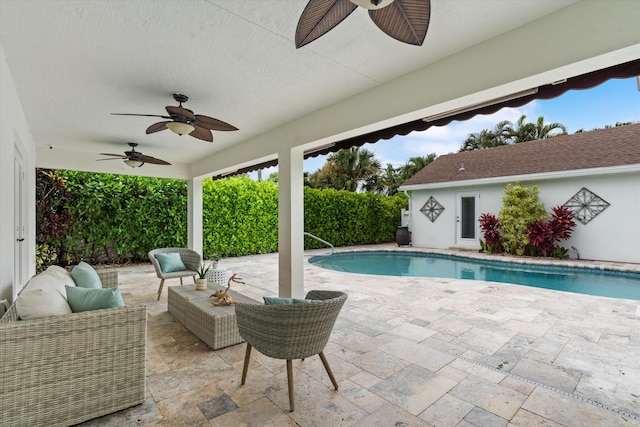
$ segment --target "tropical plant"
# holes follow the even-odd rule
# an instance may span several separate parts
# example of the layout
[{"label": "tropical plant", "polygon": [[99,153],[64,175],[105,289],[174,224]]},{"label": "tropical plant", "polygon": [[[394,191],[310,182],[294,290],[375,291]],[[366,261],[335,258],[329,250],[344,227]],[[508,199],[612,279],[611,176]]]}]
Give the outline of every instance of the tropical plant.
[{"label": "tropical plant", "polygon": [[479,222],[481,230],[482,230],[484,238],[484,242],[481,242],[481,247],[489,253],[493,253],[502,252],[502,246],[501,227],[498,218],[492,214],[485,213],[480,216]]},{"label": "tropical plant", "polygon": [[69,260],[64,242],[72,225],[74,217],[68,206],[71,198],[64,174],[54,170],[44,169],[36,169],[36,246],[39,246],[36,256],[41,258],[35,262],[42,265],[59,264],[66,264]]},{"label": "tropical plant", "polygon": [[568,134],[566,127],[562,123],[555,122],[544,124],[544,117],[540,115],[535,123],[525,123],[526,115],[522,115],[515,124],[515,127],[507,127],[506,131],[513,140],[513,143],[517,143],[544,139]]},{"label": "tropical plant", "polygon": [[212,265],[207,265],[203,262],[201,262],[201,263],[197,265],[193,264],[188,266],[189,270],[195,271],[199,279],[206,279],[206,275],[210,269]]},{"label": "tropical plant", "polygon": [[494,147],[509,144],[510,142],[510,132],[509,130],[512,123],[508,121],[502,121],[495,126],[493,130],[486,129],[476,133],[469,134],[459,151],[462,152]]},{"label": "tropical plant", "polygon": [[434,161],[437,157],[436,153],[431,153],[426,156],[422,156],[412,157],[408,159],[405,165],[400,168],[400,182],[404,182],[410,178],[429,164]]},{"label": "tropical plant", "polygon": [[530,228],[531,224],[538,220],[546,219],[547,215],[543,205],[539,200],[539,193],[537,187],[529,188],[520,185],[516,183],[509,183],[504,190],[505,195],[502,200],[503,205],[500,211],[498,219],[501,225],[502,233],[503,247],[507,252],[518,255],[524,255],[526,249],[529,241],[526,235]]},{"label": "tropical plant", "polygon": [[398,171],[391,163],[388,163],[385,168],[381,170],[380,174],[367,182],[364,186],[364,191],[372,191],[376,193],[389,196],[397,194],[399,185],[400,185]]},{"label": "tropical plant", "polygon": [[510,121],[503,121],[498,123],[492,130],[486,129],[476,133],[469,134],[459,151],[462,152],[494,147],[499,146],[548,138],[567,134],[567,129],[563,124],[556,122],[545,124],[543,116],[540,116],[535,123],[525,122],[527,115],[522,115],[515,124]]},{"label": "tropical plant", "polygon": [[368,187],[375,188],[375,182],[381,168],[381,164],[375,157],[374,153],[368,150],[357,147],[341,150],[329,156],[324,166],[320,169],[312,174],[309,179],[310,185],[315,188],[330,188],[355,192],[362,188]]},{"label": "tropical plant", "polygon": [[531,246],[538,254],[546,257],[558,255],[562,256],[564,252],[558,250],[557,242],[561,240],[568,240],[571,236],[573,229],[576,225],[573,219],[574,213],[564,206],[557,206],[552,209],[553,213],[548,221],[538,220],[534,221],[527,233],[527,237]]}]

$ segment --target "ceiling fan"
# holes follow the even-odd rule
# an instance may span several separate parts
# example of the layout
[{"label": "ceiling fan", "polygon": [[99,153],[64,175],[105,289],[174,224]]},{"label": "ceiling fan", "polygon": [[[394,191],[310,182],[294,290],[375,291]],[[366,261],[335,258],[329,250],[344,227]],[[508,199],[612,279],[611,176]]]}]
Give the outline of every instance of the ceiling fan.
[{"label": "ceiling fan", "polygon": [[179,135],[188,134],[198,139],[210,142],[214,141],[211,130],[224,131],[232,131],[239,130],[235,127],[218,119],[202,115],[197,115],[191,110],[183,107],[181,104],[189,100],[188,96],[181,94],[173,94],[174,100],[178,102],[180,106],[166,106],[167,115],[140,114],[118,113],[112,113],[112,115],[144,116],[147,117],[158,117],[171,120],[160,122],[153,124],[146,129],[146,135],[168,129]]},{"label": "ceiling fan", "polygon": [[310,0],[304,10],[297,25],[295,39],[296,48],[299,48],[315,40],[328,32],[341,22],[359,6],[368,9],[370,18],[382,31],[391,37],[402,42],[414,45],[421,46],[426,36],[430,18],[430,0]]},{"label": "ceiling fan", "polygon": [[110,160],[123,159],[125,164],[133,168],[140,167],[146,163],[161,165],[171,165],[171,164],[163,160],[158,159],[150,156],[145,155],[140,152],[136,151],[135,148],[139,144],[130,142],[127,144],[131,147],[131,151],[125,151],[124,155],[120,154],[100,153],[100,155],[111,156],[113,158],[98,159],[98,161],[105,160]]}]

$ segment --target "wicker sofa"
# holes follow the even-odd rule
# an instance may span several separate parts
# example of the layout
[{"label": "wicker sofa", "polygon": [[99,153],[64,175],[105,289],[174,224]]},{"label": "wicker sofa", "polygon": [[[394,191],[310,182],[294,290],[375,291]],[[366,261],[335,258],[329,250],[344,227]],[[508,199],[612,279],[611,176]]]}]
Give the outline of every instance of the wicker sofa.
[{"label": "wicker sofa", "polygon": [[[140,304],[54,316],[30,320],[19,320],[15,302],[0,320],[0,426],[63,426],[72,425],[142,403],[145,399],[146,305]],[[104,289],[117,287],[118,279],[117,270],[97,270]]]}]

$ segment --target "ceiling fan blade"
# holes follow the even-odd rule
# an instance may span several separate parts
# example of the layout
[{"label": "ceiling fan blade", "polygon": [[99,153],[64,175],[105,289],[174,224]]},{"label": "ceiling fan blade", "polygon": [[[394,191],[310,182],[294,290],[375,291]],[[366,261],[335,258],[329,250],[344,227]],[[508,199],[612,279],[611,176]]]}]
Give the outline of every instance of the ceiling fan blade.
[{"label": "ceiling fan blade", "polygon": [[[99,155],[112,156],[113,156],[117,157],[121,159],[125,159],[128,157],[125,155],[120,154],[104,153],[99,153]],[[112,160],[110,159],[99,159],[102,160]]]},{"label": "ceiling fan blade", "polygon": [[238,130],[236,127],[220,120],[210,117],[202,115],[195,115],[195,119],[197,120],[197,126],[207,129],[211,130],[224,131],[234,131]]},{"label": "ceiling fan blade", "polygon": [[328,32],[341,22],[355,10],[358,6],[349,0],[310,0],[304,10],[298,22],[295,37],[295,43],[297,49],[315,40]]},{"label": "ceiling fan blade", "polygon": [[385,33],[396,40],[413,45],[421,46],[425,39],[430,19],[430,0],[395,0],[393,3],[381,9],[373,10],[369,10],[369,14],[374,23]]},{"label": "ceiling fan blade", "polygon": [[120,157],[118,158],[114,157],[112,158],[96,159],[96,161],[114,160],[123,160],[127,158],[125,157]]},{"label": "ceiling fan blade", "polygon": [[171,122],[169,121],[162,121],[164,122],[160,122],[153,124],[146,129],[146,134],[149,134],[161,131],[167,129],[166,124]]},{"label": "ceiling fan blade", "polygon": [[205,141],[212,142],[213,140],[213,136],[211,131],[203,127],[198,126],[194,126],[194,129],[189,135],[198,139],[204,140]]},{"label": "ceiling fan blade", "polygon": [[195,117],[193,113],[189,110],[182,107],[171,106],[167,106],[166,108],[167,112],[171,115],[175,115],[183,117],[190,121],[195,119]]},{"label": "ceiling fan blade", "polygon": [[158,117],[167,119],[171,119],[171,117],[169,116],[160,115],[146,114],[141,114],[121,113],[111,113],[111,115],[116,115],[133,116],[152,117]]},{"label": "ceiling fan blade", "polygon": [[149,156],[138,153],[136,153],[139,160],[144,162],[145,163],[163,165],[171,165],[171,164],[163,160],[159,159]]}]

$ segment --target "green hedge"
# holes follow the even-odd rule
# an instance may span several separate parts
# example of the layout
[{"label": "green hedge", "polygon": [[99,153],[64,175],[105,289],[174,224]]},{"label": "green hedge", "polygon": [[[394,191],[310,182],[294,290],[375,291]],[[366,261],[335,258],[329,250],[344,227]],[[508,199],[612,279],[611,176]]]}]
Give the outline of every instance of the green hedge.
[{"label": "green hedge", "polygon": [[278,202],[277,183],[270,181],[256,182],[247,177],[238,177],[213,181],[208,179],[203,182],[203,250],[205,258],[212,253],[216,253],[226,256],[236,256],[276,252],[278,247]]},{"label": "green hedge", "polygon": [[[93,263],[120,263],[146,261],[149,249],[161,247],[185,247],[187,243],[187,182],[182,180],[62,171],[70,197],[68,206],[74,222],[63,242],[68,262],[76,263],[82,260]],[[276,252],[278,248],[278,186],[274,181],[256,182],[247,177],[236,177],[216,181],[208,180],[203,181],[203,250],[205,258],[214,252],[226,256],[237,256]],[[408,207],[405,195],[388,197],[369,193],[355,193],[344,191],[304,188],[305,230],[337,246],[378,243],[393,241],[400,221],[400,209]],[[319,248],[325,245],[305,237],[305,248]]]},{"label": "green hedge", "polygon": [[150,248],[172,246],[185,247],[187,239],[187,211],[186,207],[187,191],[186,181],[173,179],[154,179],[142,177],[66,171],[64,174],[71,197],[68,207],[74,218],[69,235],[65,242],[71,262],[77,262],[81,259],[95,263],[120,263],[145,260]]},{"label": "green hedge", "polygon": [[[335,246],[345,246],[363,244],[373,244],[394,241],[397,228],[400,223],[400,210],[408,205],[407,198],[403,195],[387,197],[371,193],[357,193],[328,189],[319,189],[305,188],[305,231],[315,235],[331,243]],[[305,248],[316,248],[325,247],[322,243],[305,236]]]}]

